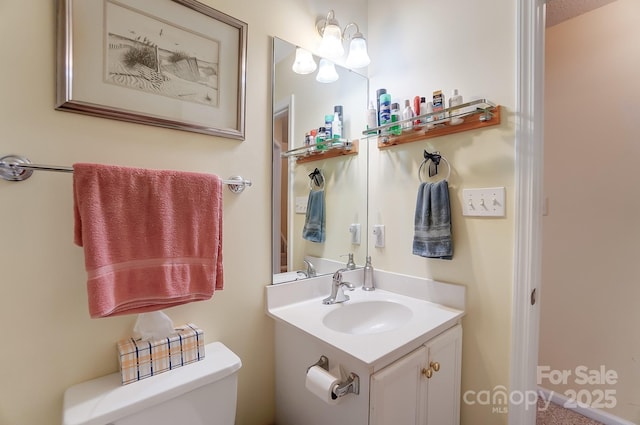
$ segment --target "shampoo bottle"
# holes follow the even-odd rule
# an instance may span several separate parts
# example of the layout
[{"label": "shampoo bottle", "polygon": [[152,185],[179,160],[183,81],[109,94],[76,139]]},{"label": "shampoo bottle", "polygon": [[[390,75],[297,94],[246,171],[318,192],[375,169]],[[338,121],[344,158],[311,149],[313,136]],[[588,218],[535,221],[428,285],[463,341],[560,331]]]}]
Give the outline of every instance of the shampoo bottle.
[{"label": "shampoo bottle", "polygon": [[326,132],[326,138],[330,140],[333,136],[333,125],[334,115],[332,114],[329,114],[325,115],[325,125],[324,125]]},{"label": "shampoo bottle", "polygon": [[369,130],[377,127],[378,126],[377,122],[378,118],[377,110],[372,100],[367,111],[367,129]]},{"label": "shampoo bottle", "polygon": [[332,126],[332,135],[333,139],[339,139],[343,137],[342,133],[343,133],[342,127],[343,128],[341,120],[338,112],[334,112],[334,116]]},{"label": "shampoo bottle", "polygon": [[[400,121],[401,117],[398,103],[393,103],[391,107],[391,122],[396,122]],[[399,124],[390,127],[390,131],[392,135],[396,136],[400,136],[402,133],[402,126]]]},{"label": "shampoo bottle", "polygon": [[[452,108],[461,105],[463,102],[463,97],[459,94],[458,89],[454,89],[450,98],[449,99],[449,107]],[[450,110],[449,113],[451,117],[450,121],[450,125],[458,125],[463,123],[463,118],[455,116],[462,113],[461,109],[456,110]]]},{"label": "shampoo bottle", "polygon": [[344,128],[343,107],[340,105],[336,105],[334,108],[333,136],[334,139],[339,139],[344,137]]},{"label": "shampoo bottle", "polygon": [[412,119],[415,115],[410,103],[409,99],[405,100],[405,105],[404,109],[402,113],[403,125],[403,129],[407,130],[411,130],[413,127],[413,121]]},{"label": "shampoo bottle", "polygon": [[389,93],[384,93],[380,96],[379,117],[379,122],[380,126],[387,124],[391,122],[391,97]]}]

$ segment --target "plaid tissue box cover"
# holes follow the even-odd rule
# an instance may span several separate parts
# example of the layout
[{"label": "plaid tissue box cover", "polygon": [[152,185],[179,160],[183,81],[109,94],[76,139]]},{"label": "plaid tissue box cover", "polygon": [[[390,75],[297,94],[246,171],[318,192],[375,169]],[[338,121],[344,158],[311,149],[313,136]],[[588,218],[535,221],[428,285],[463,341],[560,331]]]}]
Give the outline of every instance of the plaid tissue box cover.
[{"label": "plaid tissue box cover", "polygon": [[119,341],[117,345],[122,385],[127,384],[201,360],[205,355],[203,331],[194,324],[191,323],[175,328],[175,333],[168,337],[158,340],[136,340],[132,338]]}]

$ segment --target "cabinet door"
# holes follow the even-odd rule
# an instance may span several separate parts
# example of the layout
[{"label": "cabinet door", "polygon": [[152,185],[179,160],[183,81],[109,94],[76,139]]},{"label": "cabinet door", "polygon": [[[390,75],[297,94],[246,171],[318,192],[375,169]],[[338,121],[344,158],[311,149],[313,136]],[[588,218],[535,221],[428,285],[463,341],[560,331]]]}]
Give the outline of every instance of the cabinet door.
[{"label": "cabinet door", "polygon": [[427,348],[423,346],[371,376],[370,388],[370,408],[369,425],[423,425],[426,419],[424,399],[426,395],[426,388],[427,380],[422,377],[421,373],[427,357]]},{"label": "cabinet door", "polygon": [[427,375],[427,392],[426,396],[427,402],[427,425],[459,425],[460,406],[461,353],[462,331],[461,326],[457,325],[453,328],[434,338],[425,345],[428,352],[428,360],[425,367],[432,370]]}]

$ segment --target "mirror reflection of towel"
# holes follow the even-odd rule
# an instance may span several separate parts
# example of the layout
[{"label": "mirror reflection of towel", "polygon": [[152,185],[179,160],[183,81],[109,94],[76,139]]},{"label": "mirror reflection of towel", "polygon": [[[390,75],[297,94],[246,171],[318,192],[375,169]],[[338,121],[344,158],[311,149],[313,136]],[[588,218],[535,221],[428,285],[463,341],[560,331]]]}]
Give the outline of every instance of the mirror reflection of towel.
[{"label": "mirror reflection of towel", "polygon": [[325,241],[325,213],[324,190],[311,190],[309,195],[308,200],[305,222],[303,229],[303,238],[311,242],[322,243]]},{"label": "mirror reflection of towel", "polygon": [[413,254],[429,258],[452,259],[453,253],[453,248],[451,226],[451,216],[448,184],[445,179],[435,183],[422,183],[419,188],[417,197],[414,226]]}]

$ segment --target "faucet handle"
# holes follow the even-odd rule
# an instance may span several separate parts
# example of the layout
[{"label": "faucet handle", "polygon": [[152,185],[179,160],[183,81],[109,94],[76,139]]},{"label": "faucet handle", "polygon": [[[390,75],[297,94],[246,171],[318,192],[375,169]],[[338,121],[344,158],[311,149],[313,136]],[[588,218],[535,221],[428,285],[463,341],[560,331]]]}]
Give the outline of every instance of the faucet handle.
[{"label": "faucet handle", "polygon": [[341,283],[342,281],[342,273],[348,270],[347,268],[340,268],[335,272],[333,276],[333,280],[338,282]]}]

